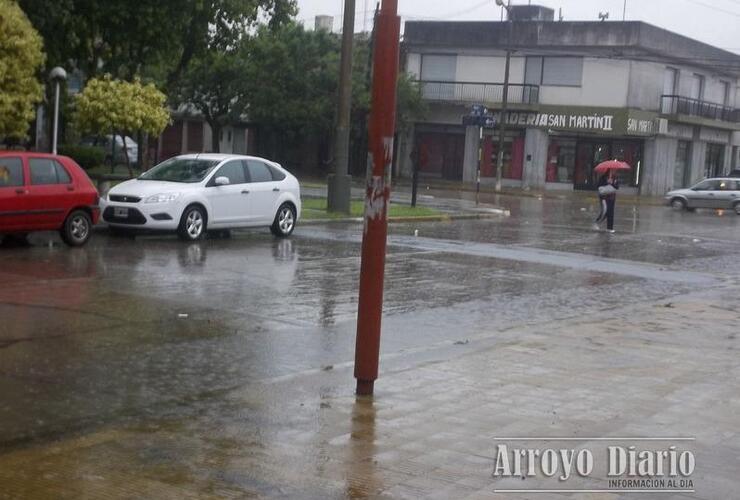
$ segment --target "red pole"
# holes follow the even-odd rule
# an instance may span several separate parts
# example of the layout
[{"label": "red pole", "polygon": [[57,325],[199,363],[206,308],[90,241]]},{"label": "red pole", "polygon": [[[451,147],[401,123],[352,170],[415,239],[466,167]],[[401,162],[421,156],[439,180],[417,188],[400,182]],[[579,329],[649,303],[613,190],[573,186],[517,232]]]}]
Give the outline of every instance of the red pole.
[{"label": "red pole", "polygon": [[397,15],[397,0],[383,0],[377,19],[373,64],[373,82],[369,137],[368,168],[372,168],[367,177],[360,283],[354,376],[357,380],[357,395],[372,395],[378,373],[387,229],[387,210],[390,193],[390,173],[393,151],[393,140],[395,129],[396,87],[399,59],[400,19]]}]

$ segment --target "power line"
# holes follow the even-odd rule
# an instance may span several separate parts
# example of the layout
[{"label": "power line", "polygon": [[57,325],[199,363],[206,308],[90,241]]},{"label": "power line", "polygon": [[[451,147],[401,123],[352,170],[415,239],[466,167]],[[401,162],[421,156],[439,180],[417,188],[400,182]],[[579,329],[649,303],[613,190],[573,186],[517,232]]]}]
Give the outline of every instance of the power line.
[{"label": "power line", "polygon": [[703,6],[710,9],[737,17],[740,17],[740,13],[735,12],[731,11],[718,7],[706,3],[699,0],[683,0],[688,2]]}]

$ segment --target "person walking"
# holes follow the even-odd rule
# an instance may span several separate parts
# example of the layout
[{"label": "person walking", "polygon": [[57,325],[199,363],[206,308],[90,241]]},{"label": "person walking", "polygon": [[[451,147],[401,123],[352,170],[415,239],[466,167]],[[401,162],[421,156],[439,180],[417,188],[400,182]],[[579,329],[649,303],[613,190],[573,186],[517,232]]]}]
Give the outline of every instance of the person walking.
[{"label": "person walking", "polygon": [[607,210],[606,197],[602,193],[602,187],[608,185],[607,179],[607,175],[603,174],[599,179],[597,184],[597,188],[599,208],[599,213],[592,225],[593,229],[598,231],[600,228],[600,223],[605,219]]},{"label": "person walking", "polygon": [[615,233],[614,227],[614,220],[616,197],[616,193],[619,188],[619,183],[617,175],[614,171],[610,171],[607,181],[606,192],[607,190],[606,199],[606,209],[607,231],[610,233]]},{"label": "person walking", "polygon": [[615,172],[610,170],[608,174],[602,175],[597,185],[598,189],[601,211],[594,224],[595,228],[599,230],[599,223],[606,219],[607,223],[607,231],[610,233],[616,233],[613,227],[614,223],[614,217],[616,197],[616,193],[619,188],[619,183],[618,178]]}]

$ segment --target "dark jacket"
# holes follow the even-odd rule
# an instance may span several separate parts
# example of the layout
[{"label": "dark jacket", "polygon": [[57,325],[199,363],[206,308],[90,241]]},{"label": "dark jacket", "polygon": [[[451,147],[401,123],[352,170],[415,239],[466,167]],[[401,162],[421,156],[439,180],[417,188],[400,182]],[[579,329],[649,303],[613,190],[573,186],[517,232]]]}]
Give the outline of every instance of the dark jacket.
[{"label": "dark jacket", "polygon": [[[599,180],[597,184],[597,188],[608,185],[609,183],[607,175],[602,175]],[[616,198],[616,193],[614,193],[603,196],[600,193],[598,198],[612,200]],[[611,183],[614,188],[618,190],[619,188],[619,182],[616,177],[612,183]]]}]

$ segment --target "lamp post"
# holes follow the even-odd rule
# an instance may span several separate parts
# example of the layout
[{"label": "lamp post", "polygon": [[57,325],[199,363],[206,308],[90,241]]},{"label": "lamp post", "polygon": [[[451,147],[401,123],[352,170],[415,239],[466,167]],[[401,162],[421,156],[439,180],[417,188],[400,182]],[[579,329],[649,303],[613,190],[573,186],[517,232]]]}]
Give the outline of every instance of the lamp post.
[{"label": "lamp post", "polygon": [[495,0],[496,4],[506,9],[507,13],[507,24],[505,70],[503,89],[502,103],[499,122],[499,137],[497,155],[497,162],[495,192],[500,192],[502,187],[503,151],[505,132],[506,116],[508,101],[508,94],[511,52],[510,48],[511,40],[511,28],[510,5],[504,3],[504,0]]},{"label": "lamp post", "polygon": [[57,154],[58,125],[59,117],[59,107],[60,85],[62,81],[66,80],[67,76],[66,71],[61,67],[54,67],[50,73],[50,79],[55,85],[54,111],[53,122],[52,147],[52,154]]}]

